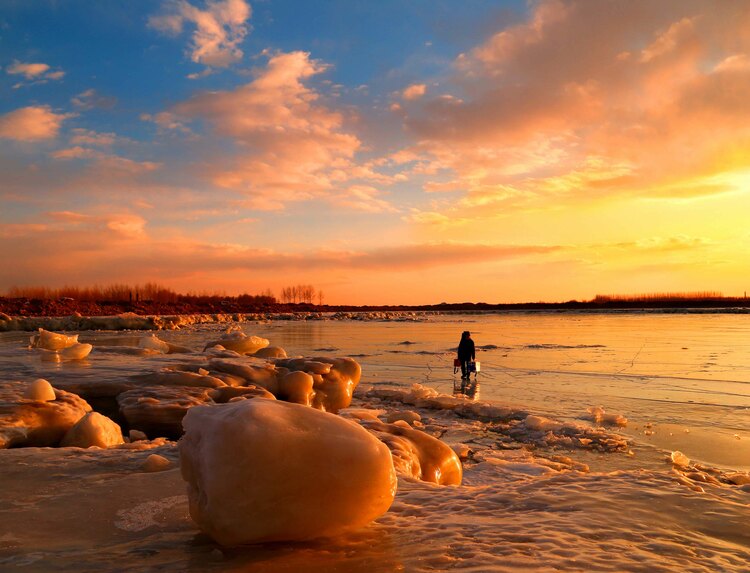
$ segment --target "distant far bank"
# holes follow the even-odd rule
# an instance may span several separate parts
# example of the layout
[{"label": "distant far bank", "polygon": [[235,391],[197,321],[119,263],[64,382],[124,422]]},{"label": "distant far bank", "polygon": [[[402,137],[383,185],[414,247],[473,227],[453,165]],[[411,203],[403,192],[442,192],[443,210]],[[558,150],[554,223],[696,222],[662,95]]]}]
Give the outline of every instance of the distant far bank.
[{"label": "distant far bank", "polygon": [[0,295],[0,314],[23,317],[54,317],[69,316],[77,313],[84,316],[110,316],[125,313],[144,315],[160,315],[284,313],[315,313],[399,311],[474,312],[499,311],[516,311],[672,309],[721,309],[746,308],[750,303],[746,295],[742,297],[726,297],[716,291],[660,292],[641,294],[600,294],[588,301],[504,303],[469,302],[410,305],[336,305],[324,304],[325,294],[310,284],[298,284],[281,289],[278,297],[269,289],[257,294],[241,294],[233,297],[222,293],[180,293],[157,283],[96,285],[84,287],[68,286],[58,288],[40,287],[12,287]]},{"label": "distant far bank", "polygon": [[475,312],[508,311],[561,311],[663,309],[667,310],[692,309],[746,309],[750,307],[750,300],[744,297],[714,297],[696,298],[674,297],[631,297],[627,298],[597,297],[589,301],[506,303],[493,304],[481,302],[444,303],[420,305],[331,305],[307,303],[282,303],[271,300],[250,300],[239,297],[193,297],[187,300],[160,301],[142,300],[136,302],[124,301],[87,301],[68,298],[52,300],[44,299],[0,297],[0,312],[11,316],[36,317],[69,316],[77,313],[86,316],[107,316],[130,312],[140,315],[155,315],[259,313],[295,313],[398,311]]}]

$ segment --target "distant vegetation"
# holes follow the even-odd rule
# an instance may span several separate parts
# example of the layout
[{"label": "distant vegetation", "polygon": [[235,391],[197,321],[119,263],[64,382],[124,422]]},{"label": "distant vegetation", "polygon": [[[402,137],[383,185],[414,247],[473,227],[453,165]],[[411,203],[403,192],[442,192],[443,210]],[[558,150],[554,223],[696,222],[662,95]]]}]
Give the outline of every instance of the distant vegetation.
[{"label": "distant vegetation", "polygon": [[181,294],[155,283],[146,283],[141,285],[114,284],[105,286],[79,287],[64,286],[60,288],[38,287],[20,287],[14,286],[8,289],[5,296],[9,298],[21,298],[41,300],[51,300],[72,299],[82,302],[154,302],[158,303],[197,302],[216,302],[226,300],[233,300],[243,304],[254,303],[265,303],[272,304],[277,302],[272,292],[268,290],[256,295],[244,294],[234,297],[229,297],[221,293],[210,293],[206,292]]},{"label": "distant vegetation", "polygon": [[243,294],[236,296],[229,296],[224,293],[190,292],[183,294],[158,284],[150,283],[133,285],[123,284],[114,284],[103,286],[80,287],[68,286],[56,288],[32,286],[28,287],[14,286],[8,289],[4,296],[14,299],[29,299],[46,301],[71,299],[81,302],[150,302],[159,303],[236,302],[240,304],[274,304],[278,302],[296,304],[306,303],[323,305],[324,295],[323,290],[316,290],[314,286],[303,284],[282,288],[279,301],[269,288],[258,294]]},{"label": "distant vegetation", "polygon": [[280,301],[283,303],[307,303],[314,304],[316,297],[318,300],[318,304],[322,306],[323,302],[324,296],[322,291],[317,291],[313,285],[305,285],[301,284],[294,286],[286,287],[281,290]]},{"label": "distant vegetation", "polygon": [[668,292],[652,293],[632,295],[597,295],[591,302],[595,303],[628,302],[639,302],[650,303],[659,302],[704,301],[721,300],[725,298],[721,292],[713,291],[700,291],[696,292],[690,292],[672,293]]},{"label": "distant vegetation", "polygon": [[[38,301],[44,304],[69,304],[83,303],[129,305],[139,310],[151,306],[164,308],[168,306],[175,308],[175,312],[187,312],[186,307],[221,310],[244,308],[267,308],[274,305],[318,305],[322,307],[324,303],[324,293],[313,286],[301,284],[283,288],[278,299],[269,288],[257,294],[245,294],[231,296],[218,292],[190,292],[183,294],[156,283],[146,283],[137,285],[115,284],[105,286],[79,287],[66,286],[61,288],[39,287],[10,287],[0,298],[6,297],[5,301],[15,300]],[[505,303],[468,302],[413,305],[387,305],[367,306],[342,305],[326,306],[328,310],[388,309],[405,310],[512,310],[558,308],[564,309],[657,308],[703,307],[708,308],[729,308],[735,306],[747,307],[748,297],[726,297],[717,291],[698,291],[694,292],[661,292],[641,294],[600,294],[588,301]]]}]

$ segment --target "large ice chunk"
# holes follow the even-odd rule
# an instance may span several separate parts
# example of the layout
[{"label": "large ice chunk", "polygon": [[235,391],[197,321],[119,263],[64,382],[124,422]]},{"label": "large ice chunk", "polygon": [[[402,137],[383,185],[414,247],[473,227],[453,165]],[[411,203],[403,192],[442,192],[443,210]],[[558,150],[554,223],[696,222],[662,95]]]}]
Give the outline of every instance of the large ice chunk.
[{"label": "large ice chunk", "polygon": [[38,333],[32,336],[30,340],[30,347],[37,348],[43,351],[42,359],[50,361],[71,360],[79,360],[88,356],[93,347],[92,345],[78,342],[78,334],[72,335],[61,334],[52,332],[39,328]]},{"label": "large ice chunk", "polygon": [[153,386],[133,389],[122,393],[116,397],[121,414],[127,422],[129,428],[140,430],[151,437],[161,436],[177,439],[182,435],[182,419],[190,408],[211,402],[209,387],[169,386]]},{"label": "large ice chunk", "polygon": [[287,358],[287,353],[283,348],[276,346],[267,346],[269,347],[261,348],[251,355],[259,358]]},{"label": "large ice chunk", "polygon": [[96,412],[89,412],[74,425],[66,434],[62,440],[60,445],[64,447],[78,447],[82,448],[97,447],[104,448],[121,444],[124,442],[120,426],[109,418]]},{"label": "large ice chunk", "polygon": [[151,335],[142,337],[138,343],[138,347],[144,349],[164,354],[168,354],[170,350],[169,344],[155,336],[157,335],[152,334]]},{"label": "large ice chunk", "polygon": [[208,387],[212,388],[221,387],[227,384],[218,378],[197,372],[193,372],[169,368],[164,368],[156,372],[133,376],[133,380],[144,386],[177,386]]},{"label": "large ice chunk", "polygon": [[72,346],[78,343],[78,335],[68,335],[55,333],[39,328],[38,333],[32,336],[30,340],[31,346],[37,348],[41,348],[47,350],[61,350]]},{"label": "large ice chunk", "polygon": [[310,406],[315,393],[313,389],[314,381],[312,375],[302,371],[294,371],[287,373],[280,378],[279,383],[279,398],[286,401]]},{"label": "large ice chunk", "polygon": [[89,355],[93,348],[92,344],[82,343],[78,343],[58,351],[62,360],[80,360],[85,358]]},{"label": "large ice chunk", "polygon": [[56,395],[54,389],[48,381],[40,378],[32,382],[24,391],[23,397],[33,401],[42,402],[52,401],[56,399]]},{"label": "large ice chunk", "polygon": [[209,359],[209,367],[212,372],[224,373],[245,381],[242,385],[248,385],[250,384],[262,387],[275,395],[278,393],[278,389],[277,373],[274,366],[266,363],[258,364],[244,363],[235,359]]},{"label": "large ice chunk", "polygon": [[279,359],[275,361],[280,377],[285,377],[288,372],[304,371],[313,378],[313,393],[309,404],[316,408],[335,413],[351,404],[353,393],[361,378],[361,367],[355,360],[348,358],[313,357],[306,358]]},{"label": "large ice chunk", "polygon": [[38,380],[31,384],[20,382],[0,382],[0,448],[27,446],[56,446],[69,429],[91,409],[90,405],[78,396],[58,389],[53,391],[55,397],[50,399],[48,384]]},{"label": "large ice chunk", "polygon": [[372,432],[389,447],[393,455],[395,465],[399,473],[417,479],[442,485],[461,485],[463,469],[459,458],[452,448],[438,439],[422,431],[409,427],[407,423],[403,421],[391,424],[355,416],[360,418],[360,423]]},{"label": "large ice chunk", "polygon": [[382,442],[351,421],[301,405],[269,400],[254,399],[213,406],[202,406],[191,409],[183,421],[186,433],[179,444],[182,475],[187,482],[191,515],[201,529],[222,545],[229,546],[267,541],[300,540],[334,535],[363,526],[387,511],[393,501],[397,483],[390,452]]},{"label": "large ice chunk", "polygon": [[219,345],[228,350],[232,350],[241,354],[252,354],[263,348],[267,347],[271,342],[267,339],[255,336],[248,336],[242,331],[236,330],[225,333],[220,339],[208,343],[205,349]]}]

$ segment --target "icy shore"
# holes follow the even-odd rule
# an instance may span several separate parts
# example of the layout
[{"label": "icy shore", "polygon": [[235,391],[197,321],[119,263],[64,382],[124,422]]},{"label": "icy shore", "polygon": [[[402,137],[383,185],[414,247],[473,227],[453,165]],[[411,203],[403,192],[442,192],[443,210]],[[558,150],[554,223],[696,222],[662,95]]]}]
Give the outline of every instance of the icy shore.
[{"label": "icy shore", "polygon": [[133,313],[126,313],[110,316],[83,316],[75,315],[60,317],[30,317],[10,316],[0,312],[0,332],[27,331],[36,331],[40,329],[51,331],[134,330],[174,330],[200,324],[224,324],[250,322],[283,321],[353,320],[364,321],[415,321],[424,320],[426,316],[433,313],[405,311],[376,311],[372,312],[337,312],[333,313],[309,312],[200,314],[160,315],[140,315]]}]

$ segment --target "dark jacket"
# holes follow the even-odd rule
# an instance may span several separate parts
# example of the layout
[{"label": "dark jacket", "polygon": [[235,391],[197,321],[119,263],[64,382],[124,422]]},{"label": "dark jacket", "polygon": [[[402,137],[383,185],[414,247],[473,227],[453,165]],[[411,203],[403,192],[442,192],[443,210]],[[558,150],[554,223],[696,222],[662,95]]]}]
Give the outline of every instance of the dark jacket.
[{"label": "dark jacket", "polygon": [[475,346],[474,341],[470,338],[463,338],[460,342],[458,348],[458,359],[465,362],[471,360],[475,360]]}]

